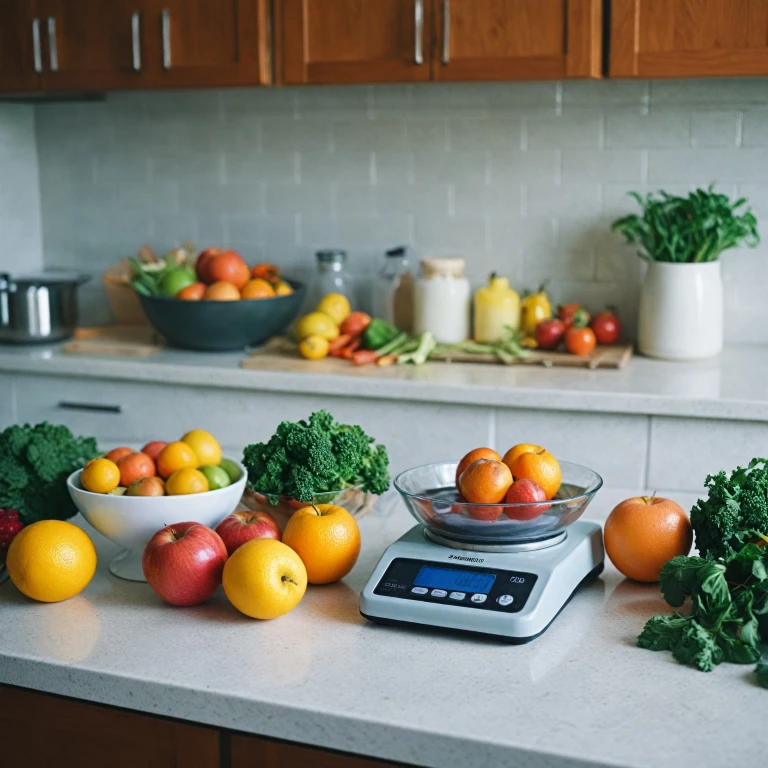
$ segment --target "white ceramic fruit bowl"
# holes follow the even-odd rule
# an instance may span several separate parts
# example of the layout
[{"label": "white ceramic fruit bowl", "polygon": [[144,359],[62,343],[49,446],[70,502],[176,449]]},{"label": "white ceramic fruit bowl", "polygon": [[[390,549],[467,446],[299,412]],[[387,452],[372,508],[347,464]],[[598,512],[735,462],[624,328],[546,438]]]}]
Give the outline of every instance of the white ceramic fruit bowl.
[{"label": "white ceramic fruit bowl", "polygon": [[85,519],[100,533],[124,549],[110,562],[109,569],[114,576],[133,581],[146,581],[143,574],[141,562],[144,547],[156,532],[167,525],[188,521],[198,522],[213,528],[224,518],[236,509],[244,491],[247,475],[243,466],[236,461],[241,476],[230,485],[221,489],[198,494],[155,497],[132,497],[93,493],[84,489],[80,481],[81,469],[68,476],[67,485],[72,500]]}]

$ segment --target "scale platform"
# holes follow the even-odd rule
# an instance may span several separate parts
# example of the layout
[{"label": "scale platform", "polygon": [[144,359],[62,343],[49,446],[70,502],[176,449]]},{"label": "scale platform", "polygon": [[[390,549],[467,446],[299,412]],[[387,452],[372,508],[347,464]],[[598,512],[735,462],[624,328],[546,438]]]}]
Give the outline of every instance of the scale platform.
[{"label": "scale platform", "polygon": [[481,634],[517,644],[528,642],[542,634],[565,606],[581,584],[597,577],[604,568],[604,552],[601,525],[585,521],[577,521],[555,537],[542,541],[495,547],[490,552],[468,544],[440,543],[428,538],[422,526],[415,526],[385,551],[361,594],[360,613],[374,623],[397,626],[439,628]]}]

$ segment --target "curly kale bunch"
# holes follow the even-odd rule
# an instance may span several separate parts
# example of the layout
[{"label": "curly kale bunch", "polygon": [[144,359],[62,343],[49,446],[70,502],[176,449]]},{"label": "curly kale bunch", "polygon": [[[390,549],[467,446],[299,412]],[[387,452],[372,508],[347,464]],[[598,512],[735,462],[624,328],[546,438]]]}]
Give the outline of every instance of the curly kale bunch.
[{"label": "curly kale bunch", "polygon": [[77,510],[70,498],[66,484],[67,476],[100,454],[94,438],[76,438],[67,427],[44,422],[37,425],[10,426],[0,434],[0,507],[17,510],[21,521],[27,525],[43,519],[66,519],[75,515]]},{"label": "curly kale bunch", "polygon": [[707,477],[705,484],[709,492],[707,500],[699,500],[691,511],[691,521],[695,534],[695,544],[701,556],[710,560],[730,556],[740,549],[743,544],[761,534],[768,535],[768,460],[756,458],[745,468],[738,467],[729,476],[722,471],[715,475]]},{"label": "curly kale bunch", "polygon": [[383,494],[389,486],[388,457],[385,447],[377,444],[360,427],[338,424],[330,413],[323,410],[312,414],[309,419],[296,422],[283,421],[269,442],[249,445],[245,448],[243,462],[248,471],[248,484],[251,489],[268,496],[273,503],[277,503],[277,497],[284,496],[303,502],[312,502],[317,494],[342,490],[359,485],[368,493]]}]

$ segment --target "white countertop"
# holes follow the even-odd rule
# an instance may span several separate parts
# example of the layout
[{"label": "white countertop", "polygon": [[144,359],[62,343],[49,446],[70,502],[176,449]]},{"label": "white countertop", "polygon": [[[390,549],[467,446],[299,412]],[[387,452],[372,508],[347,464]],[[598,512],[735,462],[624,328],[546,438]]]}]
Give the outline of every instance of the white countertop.
[{"label": "white countertop", "polygon": [[[382,550],[413,523],[398,501],[390,499],[361,523],[364,546],[358,565],[342,584],[312,588],[292,614],[268,623],[239,616],[220,592],[206,605],[183,610],[163,605],[146,585],[122,582],[109,575],[106,565],[116,549],[94,534],[100,558],[97,574],[83,594],[58,605],[33,604],[21,596],[9,581],[0,588],[0,682],[262,735],[435,768],[572,768],[599,765],[651,768],[718,767],[731,764],[735,748],[742,768],[764,765],[766,691],[754,684],[751,666],[722,665],[709,675],[678,664],[667,654],[638,649],[634,642],[648,617],[667,610],[656,585],[642,586],[624,581],[609,565],[601,579],[580,591],[544,635],[526,646],[510,646],[487,640],[379,627],[366,622],[358,613],[358,595]],[[592,505],[593,516],[602,518],[618,499],[604,490]]]},{"label": "white countertop", "polygon": [[768,421],[768,347],[731,347],[718,358],[694,363],[672,363],[635,356],[624,370],[591,371],[582,369],[433,363],[422,366],[356,367],[351,364],[340,372],[334,361],[309,361],[287,358],[279,370],[245,370],[238,366],[245,353],[198,353],[169,349],[149,358],[88,357],[61,353],[60,347],[17,347],[0,345],[0,372],[36,373],[148,382],[167,382],[210,387],[415,401],[594,412],[633,413],[759,421]]}]

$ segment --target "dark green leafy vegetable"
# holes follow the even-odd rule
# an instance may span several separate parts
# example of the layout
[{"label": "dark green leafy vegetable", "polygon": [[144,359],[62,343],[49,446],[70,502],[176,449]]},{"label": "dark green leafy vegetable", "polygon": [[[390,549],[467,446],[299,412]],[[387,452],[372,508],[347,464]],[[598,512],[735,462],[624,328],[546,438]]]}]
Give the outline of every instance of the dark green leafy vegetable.
[{"label": "dark green leafy vegetable", "polygon": [[245,448],[243,462],[248,472],[248,484],[250,488],[269,497],[271,503],[277,503],[279,495],[304,502],[312,502],[317,494],[342,490],[359,485],[368,493],[383,494],[389,486],[388,456],[384,446],[374,444],[374,440],[363,431],[361,427],[338,424],[329,412],[323,410],[312,414],[309,419],[296,422],[282,421],[269,442],[249,445]]},{"label": "dark green leafy vegetable", "polygon": [[629,215],[613,222],[612,230],[620,232],[630,244],[640,244],[639,256],[649,261],[684,263],[707,262],[717,260],[723,252],[743,244],[754,249],[760,242],[756,218],[748,207],[743,213],[738,211],[747,203],[743,197],[732,203],[727,195],[716,193],[711,185],[708,189],[698,189],[687,197],[679,197],[662,192],[643,197],[634,192],[630,193],[642,209],[642,215]]},{"label": "dark green leafy vegetable", "polygon": [[380,318],[373,318],[363,333],[362,340],[362,345],[365,349],[372,350],[378,350],[396,339],[402,333],[395,326]]},{"label": "dark green leafy vegetable", "polygon": [[655,616],[648,621],[638,639],[638,646],[654,651],[671,650],[675,659],[704,671],[710,671],[723,661],[739,664],[756,663],[760,658],[759,644],[761,640],[760,622],[768,613],[768,550],[749,542],[738,552],[716,562],[700,557],[675,557],[663,566],[660,577],[662,595],[672,607],[681,607],[687,597],[691,599],[691,613],[676,612],[671,616]]},{"label": "dark green leafy vegetable", "polygon": [[762,660],[758,665],[756,669],[756,674],[758,683],[763,687],[768,688],[768,661]]},{"label": "dark green leafy vegetable", "polygon": [[67,427],[44,422],[37,425],[10,426],[0,434],[0,507],[18,510],[21,521],[27,525],[43,519],[68,519],[76,514],[77,510],[70,497],[66,484],[67,476],[100,454],[94,438],[75,438]]},{"label": "dark green leafy vegetable", "polygon": [[702,556],[711,559],[727,557],[733,554],[749,540],[757,540],[768,533],[768,460],[755,457],[746,468],[737,467],[729,476],[724,472],[708,476],[705,483],[708,490],[708,498],[697,502],[691,511],[691,522],[694,530],[696,547]]}]

